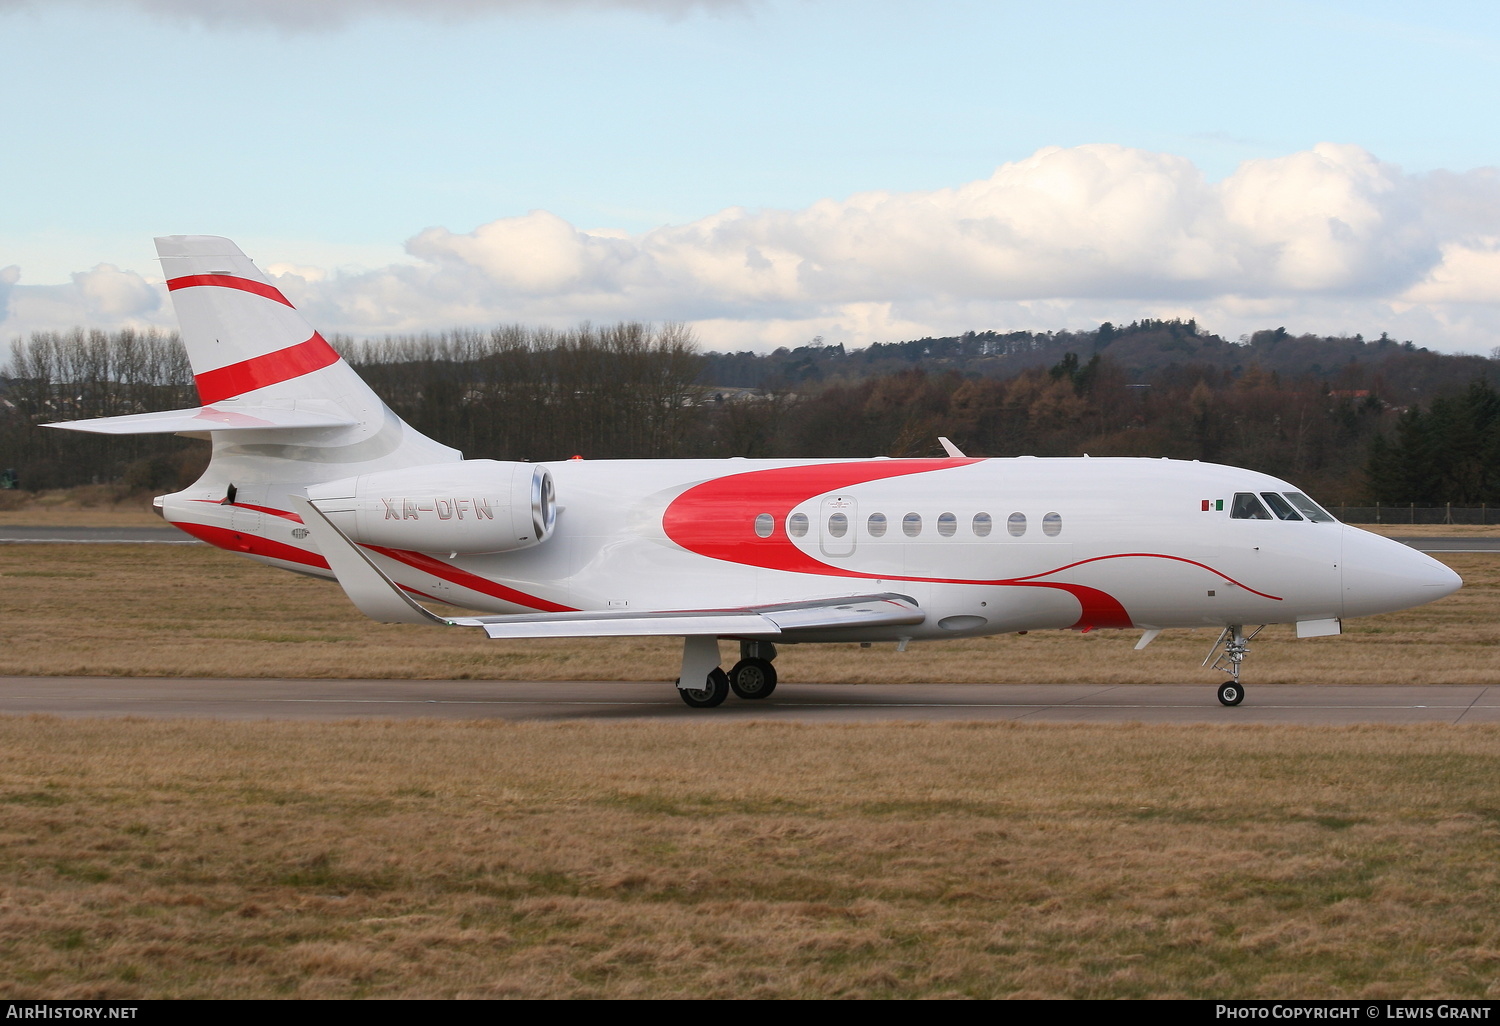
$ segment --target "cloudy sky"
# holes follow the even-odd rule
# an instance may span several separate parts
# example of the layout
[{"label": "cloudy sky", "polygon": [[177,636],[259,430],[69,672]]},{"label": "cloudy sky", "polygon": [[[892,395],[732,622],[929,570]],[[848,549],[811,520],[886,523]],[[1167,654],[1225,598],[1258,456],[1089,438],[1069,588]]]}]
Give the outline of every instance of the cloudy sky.
[{"label": "cloudy sky", "polygon": [[1500,341],[1500,5],[1438,2],[1073,3],[841,0],[0,0],[0,34],[9,98],[0,131],[0,343],[37,329],[174,325],[150,239],[157,234],[219,234],[235,239],[325,331],[364,336],[516,321],[559,325],[624,318],[691,321],[709,347],[764,350],[821,336],[848,345],[993,328],[1076,329],[1148,316],[1188,316],[1229,337],[1265,327],[1408,338],[1437,349],[1489,353]]}]

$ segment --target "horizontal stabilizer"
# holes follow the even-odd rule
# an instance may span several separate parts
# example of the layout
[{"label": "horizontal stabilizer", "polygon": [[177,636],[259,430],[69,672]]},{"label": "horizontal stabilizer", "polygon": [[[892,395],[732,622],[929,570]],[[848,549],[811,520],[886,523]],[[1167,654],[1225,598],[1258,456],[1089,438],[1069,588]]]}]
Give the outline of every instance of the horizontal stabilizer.
[{"label": "horizontal stabilizer", "polygon": [[199,433],[211,431],[230,431],[333,428],[349,426],[358,423],[347,415],[257,406],[231,406],[225,405],[48,424],[43,426],[95,433],[119,435],[165,433]]}]

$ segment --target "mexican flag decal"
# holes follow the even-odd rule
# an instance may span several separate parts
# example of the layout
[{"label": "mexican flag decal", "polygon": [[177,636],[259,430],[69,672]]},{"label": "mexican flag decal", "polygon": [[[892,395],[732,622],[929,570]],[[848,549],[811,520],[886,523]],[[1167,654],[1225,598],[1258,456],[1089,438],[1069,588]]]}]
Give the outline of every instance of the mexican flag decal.
[{"label": "mexican flag decal", "polygon": [[1201,511],[1223,511],[1224,507],[1224,499],[1218,499],[1210,500],[1204,498],[1201,502]]}]

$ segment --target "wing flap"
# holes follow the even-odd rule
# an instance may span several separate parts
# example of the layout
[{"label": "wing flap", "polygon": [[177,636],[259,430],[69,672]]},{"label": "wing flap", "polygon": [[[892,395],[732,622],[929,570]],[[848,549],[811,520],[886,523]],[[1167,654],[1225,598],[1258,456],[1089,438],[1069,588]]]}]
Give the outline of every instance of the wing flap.
[{"label": "wing flap", "polygon": [[605,614],[527,614],[490,618],[454,619],[453,624],[480,626],[491,639],[509,639],[550,637],[667,636],[681,637],[699,635],[777,635],[781,632],[774,622],[753,612],[733,611],[641,613],[618,617]]}]

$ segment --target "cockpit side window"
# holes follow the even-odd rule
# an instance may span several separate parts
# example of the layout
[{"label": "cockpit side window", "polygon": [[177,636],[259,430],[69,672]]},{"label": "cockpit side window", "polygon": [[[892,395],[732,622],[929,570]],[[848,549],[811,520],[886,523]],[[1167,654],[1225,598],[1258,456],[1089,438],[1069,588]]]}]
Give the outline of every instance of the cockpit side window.
[{"label": "cockpit side window", "polygon": [[1276,517],[1284,521],[1300,521],[1304,519],[1281,494],[1271,492],[1265,492],[1260,494]]},{"label": "cockpit side window", "polygon": [[1312,522],[1337,522],[1334,518],[1303,493],[1289,492],[1286,497],[1292,504],[1296,508]]},{"label": "cockpit side window", "polygon": [[1255,494],[1247,492],[1245,493],[1236,493],[1233,500],[1231,511],[1231,519],[1268,520],[1272,518]]}]

